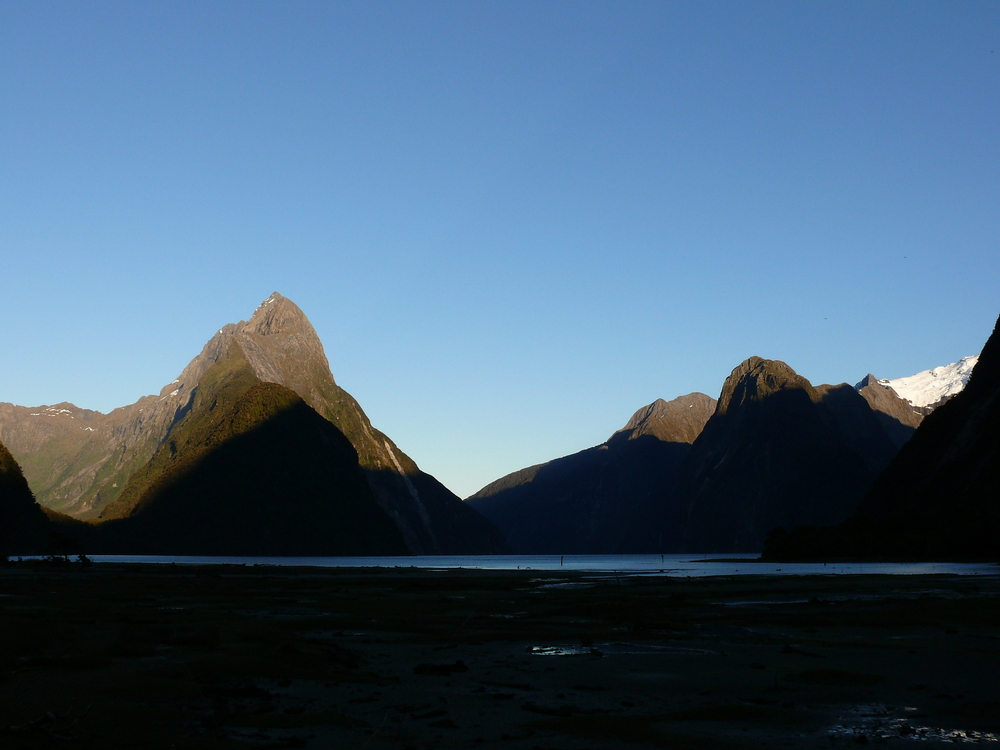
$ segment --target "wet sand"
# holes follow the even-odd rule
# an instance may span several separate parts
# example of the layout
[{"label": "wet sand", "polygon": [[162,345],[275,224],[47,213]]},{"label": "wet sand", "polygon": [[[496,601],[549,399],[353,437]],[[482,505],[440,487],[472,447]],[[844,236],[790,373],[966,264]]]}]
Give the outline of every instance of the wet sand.
[{"label": "wet sand", "polygon": [[207,567],[97,564],[85,569],[0,567],[0,748],[446,748],[655,748],[844,747],[869,743],[925,748],[965,742],[992,744],[1000,734],[1000,577],[911,576],[757,577],[683,579],[521,571],[382,569],[354,570],[221,566]]}]

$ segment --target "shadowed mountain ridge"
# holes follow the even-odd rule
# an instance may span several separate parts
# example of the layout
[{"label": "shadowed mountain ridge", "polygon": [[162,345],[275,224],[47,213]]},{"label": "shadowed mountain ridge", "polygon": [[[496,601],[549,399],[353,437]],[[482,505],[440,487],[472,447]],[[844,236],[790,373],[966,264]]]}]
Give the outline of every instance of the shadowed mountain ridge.
[{"label": "shadowed mountain ridge", "polygon": [[785,529],[772,533],[764,552],[771,559],[808,559],[839,557],[905,560],[1000,560],[1000,350],[1000,318],[985,346],[965,388],[929,414],[866,494],[855,515],[837,527]]},{"label": "shadowed mountain ridge", "polygon": [[697,392],[668,402],[660,399],[636,412],[624,427],[599,446],[512,473],[488,485],[466,501],[501,528],[514,552],[527,554],[622,553],[657,551],[680,467],[693,442],[715,407],[715,400]]},{"label": "shadowed mountain ridge", "polygon": [[814,387],[784,362],[751,357],[735,368],[723,385],[718,408],[694,445],[685,466],[681,492],[685,505],[677,545],[682,551],[759,552],[768,532],[779,525],[840,522],[852,512],[866,489],[896,450],[865,398],[846,385]]},{"label": "shadowed mountain ridge", "polygon": [[201,375],[191,408],[143,469],[136,473],[118,500],[106,507],[92,545],[117,552],[135,554],[294,555],[396,555],[408,552],[400,531],[375,500],[351,444],[342,433],[287,387],[257,380],[239,346],[231,343],[227,352]]},{"label": "shadowed mountain ridge", "polygon": [[759,552],[770,529],[783,525],[836,523],[850,516],[868,487],[914,430],[892,415],[899,415],[910,424],[921,419],[886,386],[813,385],[784,362],[753,356],[736,367],[723,384],[718,402],[698,393],[668,402],[659,400],[637,411],[626,425],[601,446],[514,472],[489,484],[466,500],[498,525],[515,551],[527,553],[705,552]]}]

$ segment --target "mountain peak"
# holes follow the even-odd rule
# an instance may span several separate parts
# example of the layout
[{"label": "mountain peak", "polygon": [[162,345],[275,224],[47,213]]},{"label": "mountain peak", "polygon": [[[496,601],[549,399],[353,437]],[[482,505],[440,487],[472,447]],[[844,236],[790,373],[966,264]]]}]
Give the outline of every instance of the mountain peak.
[{"label": "mountain peak", "polygon": [[310,334],[315,337],[315,332],[302,310],[293,302],[275,292],[258,306],[248,322],[243,328],[244,332],[262,335],[289,334]]},{"label": "mountain peak", "polygon": [[819,398],[809,381],[798,374],[785,362],[777,360],[767,360],[757,356],[752,356],[734,369],[726,380],[719,398],[718,411],[722,415],[732,406],[737,406],[750,402],[757,402],[779,391],[793,389],[802,389],[814,402]]},{"label": "mountain peak", "polygon": [[887,387],[883,382],[882,384],[874,374],[868,373],[862,380],[855,384],[854,389],[860,392],[863,388],[871,386],[879,385],[883,387]]},{"label": "mountain peak", "polygon": [[908,377],[879,381],[884,385],[890,386],[902,398],[908,401],[917,409],[925,408],[928,412],[961,391],[969,381],[971,374],[979,359],[979,355],[965,357],[954,363],[918,373]]},{"label": "mountain peak", "polygon": [[908,401],[900,397],[887,381],[878,379],[871,373],[854,386],[854,390],[864,398],[875,413],[885,431],[897,449],[907,442],[924,417],[912,408]]},{"label": "mountain peak", "polygon": [[222,358],[234,342],[243,350],[250,365],[261,380],[283,384],[299,393],[309,402],[311,398],[297,388],[302,377],[314,377],[333,383],[326,357],[319,337],[303,312],[294,302],[275,291],[258,306],[249,320],[226,324],[206,343],[201,353],[187,365],[177,379],[163,387],[159,397],[182,396],[186,398],[192,391],[206,370]]},{"label": "mountain peak", "polygon": [[693,443],[716,408],[716,401],[703,393],[693,393],[675,399],[669,402],[659,399],[635,412],[625,427],[615,433],[609,441],[625,438],[631,440],[644,435],[651,435],[666,442]]}]

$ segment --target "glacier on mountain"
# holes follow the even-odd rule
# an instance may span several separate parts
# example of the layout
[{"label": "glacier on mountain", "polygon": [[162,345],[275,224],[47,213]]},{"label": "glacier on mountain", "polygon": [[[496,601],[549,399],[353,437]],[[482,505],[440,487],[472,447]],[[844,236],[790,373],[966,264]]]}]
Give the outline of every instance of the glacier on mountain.
[{"label": "glacier on mountain", "polygon": [[890,380],[879,380],[881,384],[889,386],[902,398],[909,401],[916,408],[931,406],[955,395],[964,388],[979,357],[979,354],[962,358],[958,362],[924,371],[911,376]]}]

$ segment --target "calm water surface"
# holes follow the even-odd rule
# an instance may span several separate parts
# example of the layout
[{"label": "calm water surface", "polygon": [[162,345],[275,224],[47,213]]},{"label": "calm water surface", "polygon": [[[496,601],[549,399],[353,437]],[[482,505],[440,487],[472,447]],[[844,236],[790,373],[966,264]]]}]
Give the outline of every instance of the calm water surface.
[{"label": "calm water surface", "polygon": [[934,574],[969,575],[1000,575],[1000,564],[990,563],[758,563],[754,554],[720,556],[683,554],[661,555],[641,555],[490,555],[366,557],[247,557],[94,555],[90,558],[96,562],[124,562],[194,564],[200,565],[213,564],[360,568],[364,567],[393,568],[567,571],[662,575],[680,577],[750,575],[839,575],[880,574],[903,575]]}]

